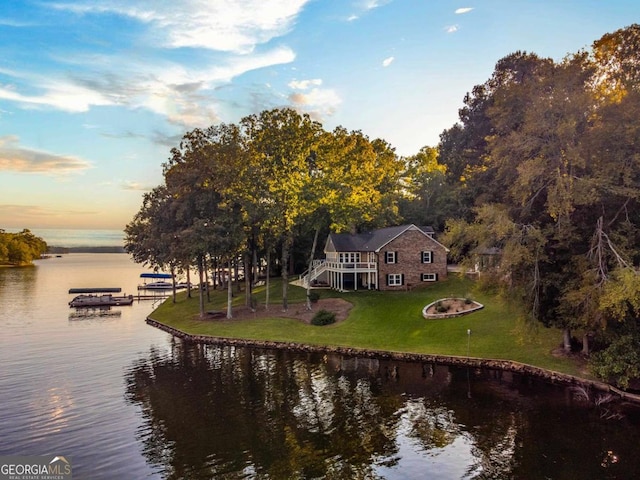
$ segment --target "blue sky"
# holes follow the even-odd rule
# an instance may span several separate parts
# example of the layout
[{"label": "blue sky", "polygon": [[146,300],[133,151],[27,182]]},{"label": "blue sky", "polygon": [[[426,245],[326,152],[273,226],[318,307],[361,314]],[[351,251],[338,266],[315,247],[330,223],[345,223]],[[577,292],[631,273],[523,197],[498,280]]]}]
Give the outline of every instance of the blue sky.
[{"label": "blue sky", "polygon": [[328,131],[339,125],[387,140],[401,156],[415,154],[425,145],[436,146],[441,132],[454,124],[465,93],[489,78],[498,59],[519,49],[557,60],[588,46],[604,34],[640,21],[640,1],[627,0],[479,0],[473,2],[431,0],[3,0],[0,17],[0,228],[123,228],[140,208],[143,193],[162,182],[161,165],[186,131],[221,122],[236,122],[246,115],[270,108],[290,106],[314,116]]}]

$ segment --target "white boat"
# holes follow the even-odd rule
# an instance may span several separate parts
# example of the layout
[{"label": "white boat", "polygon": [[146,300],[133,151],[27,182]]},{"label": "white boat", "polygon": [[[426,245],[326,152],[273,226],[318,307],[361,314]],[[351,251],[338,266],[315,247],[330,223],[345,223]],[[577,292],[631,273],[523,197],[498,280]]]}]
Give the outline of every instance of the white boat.
[{"label": "white boat", "polygon": [[163,281],[158,281],[154,282],[146,283],[138,286],[138,290],[171,290],[173,287],[171,282]]},{"label": "white boat", "polygon": [[69,303],[70,307],[80,308],[85,307],[95,307],[114,306],[131,305],[133,302],[133,295],[113,295],[113,293],[118,293],[122,290],[119,288],[73,288],[69,290],[69,294],[80,294],[73,298]]},{"label": "white boat", "polygon": [[[138,290],[172,290],[173,286],[172,282],[167,280],[161,280],[164,279],[170,279],[173,277],[169,274],[161,273],[144,273],[139,276],[144,279],[145,279],[145,283],[138,286]],[[189,284],[185,282],[181,282],[176,284],[176,289],[181,289],[190,288]],[[146,279],[156,279],[152,282],[146,283]]]}]

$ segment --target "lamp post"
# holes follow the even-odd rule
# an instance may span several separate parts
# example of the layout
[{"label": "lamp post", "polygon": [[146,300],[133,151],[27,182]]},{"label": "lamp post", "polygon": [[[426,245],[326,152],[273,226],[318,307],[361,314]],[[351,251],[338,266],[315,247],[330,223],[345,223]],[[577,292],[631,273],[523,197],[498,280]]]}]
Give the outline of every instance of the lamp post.
[{"label": "lamp post", "polygon": [[470,343],[471,329],[468,329],[467,332],[468,339],[467,352],[467,357],[469,357],[470,351]]}]

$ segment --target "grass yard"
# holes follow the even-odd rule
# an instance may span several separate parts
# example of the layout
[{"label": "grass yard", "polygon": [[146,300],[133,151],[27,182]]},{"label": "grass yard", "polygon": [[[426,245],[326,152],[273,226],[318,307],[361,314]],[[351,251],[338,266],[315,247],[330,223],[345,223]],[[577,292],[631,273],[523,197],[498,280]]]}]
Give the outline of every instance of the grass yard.
[{"label": "grass yard", "polygon": [[[472,281],[451,276],[448,280],[408,292],[391,292],[363,291],[342,293],[326,290],[320,291],[321,298],[338,297],[351,302],[353,306],[347,319],[332,325],[319,327],[307,324],[297,319],[265,316],[263,311],[254,317],[238,319],[199,319],[199,305],[197,293],[190,299],[182,292],[175,304],[169,299],[149,316],[155,320],[190,334],[258,340],[294,342],[307,344],[340,346],[389,351],[464,356],[511,360],[574,375],[585,376],[580,363],[573,359],[553,355],[552,351],[559,347],[562,337],[560,330],[546,328],[538,324],[531,325],[519,319],[517,306],[509,305],[500,299],[474,291]],[[422,316],[422,308],[435,300],[447,297],[469,297],[483,304],[486,308],[461,317],[425,320]],[[270,311],[282,314],[281,283],[273,279],[270,286]],[[226,292],[217,291],[211,293],[211,302],[206,303],[205,310],[226,310]],[[303,288],[289,286],[289,305],[303,303],[306,293]],[[262,305],[265,301],[265,286],[256,289],[254,295]],[[244,294],[236,294],[233,304],[244,305]]]}]

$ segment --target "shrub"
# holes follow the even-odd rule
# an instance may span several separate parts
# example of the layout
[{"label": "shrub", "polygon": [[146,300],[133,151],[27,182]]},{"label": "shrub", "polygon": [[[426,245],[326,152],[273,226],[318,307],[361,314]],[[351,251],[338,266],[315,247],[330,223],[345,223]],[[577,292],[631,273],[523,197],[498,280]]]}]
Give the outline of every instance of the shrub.
[{"label": "shrub", "polygon": [[309,299],[311,303],[317,303],[320,298],[320,294],[317,291],[313,290],[309,292]]},{"label": "shrub", "polygon": [[331,324],[335,323],[335,313],[322,309],[317,312],[313,317],[311,321],[312,325],[322,326]]},{"label": "shrub", "polygon": [[616,339],[604,350],[595,353],[591,359],[591,367],[596,376],[608,382],[613,382],[618,386],[624,389],[627,389],[631,380],[640,378],[640,355],[638,347],[639,345],[638,339],[631,335],[623,335]]}]

